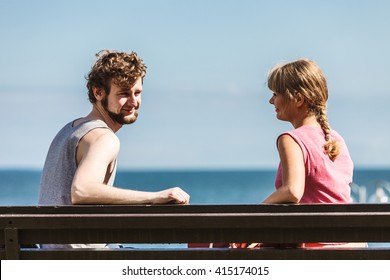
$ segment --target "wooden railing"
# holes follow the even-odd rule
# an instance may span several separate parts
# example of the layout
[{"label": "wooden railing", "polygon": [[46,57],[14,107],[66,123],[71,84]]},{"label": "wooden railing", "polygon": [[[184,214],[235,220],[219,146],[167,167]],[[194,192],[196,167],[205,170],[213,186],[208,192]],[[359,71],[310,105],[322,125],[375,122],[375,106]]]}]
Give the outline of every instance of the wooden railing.
[{"label": "wooden railing", "polygon": [[117,243],[172,243],[249,242],[284,243],[317,242],[390,242],[390,204],[352,204],[332,205],[319,204],[315,205],[188,205],[184,206],[172,205],[150,206],[110,206],[106,205],[84,206],[0,207],[0,259],[390,259],[390,247],[375,247],[347,249],[293,249],[289,248],[279,249],[272,248],[252,249],[205,248],[201,249],[185,248],[171,248],[131,249],[50,249],[28,248],[27,244]]}]

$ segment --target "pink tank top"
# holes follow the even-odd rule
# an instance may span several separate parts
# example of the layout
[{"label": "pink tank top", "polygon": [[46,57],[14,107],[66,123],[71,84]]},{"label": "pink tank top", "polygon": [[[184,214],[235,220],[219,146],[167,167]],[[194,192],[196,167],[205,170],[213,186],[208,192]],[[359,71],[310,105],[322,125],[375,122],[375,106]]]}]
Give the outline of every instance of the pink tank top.
[{"label": "pink tank top", "polygon": [[[331,130],[331,137],[339,142],[340,148],[340,154],[333,162],[324,151],[323,146],[325,142],[324,134],[321,128],[310,126],[303,126],[299,128],[285,133],[283,133],[291,136],[301,148],[303,154],[306,173],[305,188],[304,193],[299,203],[350,203],[352,200],[350,194],[350,183],[352,182],[353,170],[353,163],[344,140],[336,131]],[[278,188],[282,186],[282,167],[280,163],[275,180],[275,187]]]}]

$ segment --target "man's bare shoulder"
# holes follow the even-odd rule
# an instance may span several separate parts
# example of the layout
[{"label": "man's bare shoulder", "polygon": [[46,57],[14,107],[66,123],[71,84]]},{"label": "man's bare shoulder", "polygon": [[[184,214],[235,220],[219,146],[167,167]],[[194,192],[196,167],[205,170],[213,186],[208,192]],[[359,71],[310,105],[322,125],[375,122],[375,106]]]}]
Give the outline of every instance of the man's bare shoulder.
[{"label": "man's bare shoulder", "polygon": [[107,128],[95,128],[90,131],[83,137],[82,141],[87,144],[91,144],[102,143],[102,144],[107,143],[119,145],[120,144],[119,139],[111,129]]},{"label": "man's bare shoulder", "polygon": [[109,162],[115,159],[119,151],[120,147],[120,143],[119,139],[110,129],[106,128],[96,128],[87,133],[80,141],[78,146],[77,153],[77,162],[80,163],[82,159],[93,159],[93,161],[105,162]]}]

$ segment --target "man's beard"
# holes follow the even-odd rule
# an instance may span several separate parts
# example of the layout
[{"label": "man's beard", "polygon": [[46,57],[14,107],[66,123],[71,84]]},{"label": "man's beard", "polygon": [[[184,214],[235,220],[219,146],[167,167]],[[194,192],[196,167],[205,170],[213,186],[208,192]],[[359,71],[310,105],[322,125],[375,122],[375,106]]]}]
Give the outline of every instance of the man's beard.
[{"label": "man's beard", "polygon": [[126,124],[130,124],[134,123],[137,119],[138,115],[138,111],[136,110],[133,115],[134,116],[128,117],[127,117],[122,113],[115,113],[109,110],[108,105],[108,101],[106,96],[101,102],[103,107],[112,120],[122,125]]}]

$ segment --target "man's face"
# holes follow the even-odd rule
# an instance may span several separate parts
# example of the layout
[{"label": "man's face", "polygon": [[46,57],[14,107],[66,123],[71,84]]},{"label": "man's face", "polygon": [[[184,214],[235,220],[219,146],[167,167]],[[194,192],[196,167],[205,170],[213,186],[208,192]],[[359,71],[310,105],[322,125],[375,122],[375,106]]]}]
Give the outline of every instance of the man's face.
[{"label": "man's face", "polygon": [[102,99],[102,105],[112,119],[116,122],[120,124],[130,124],[136,121],[138,116],[138,110],[141,104],[142,83],[142,79],[138,78],[133,87],[129,88],[128,87],[124,88],[117,85],[111,82],[110,93]]}]

